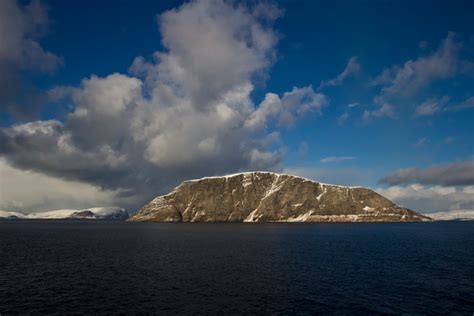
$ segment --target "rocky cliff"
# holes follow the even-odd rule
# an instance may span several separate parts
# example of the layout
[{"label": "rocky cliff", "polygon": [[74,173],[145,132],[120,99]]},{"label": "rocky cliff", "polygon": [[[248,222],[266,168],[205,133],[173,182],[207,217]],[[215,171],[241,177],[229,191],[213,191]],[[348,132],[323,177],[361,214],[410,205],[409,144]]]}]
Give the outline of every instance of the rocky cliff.
[{"label": "rocky cliff", "polygon": [[370,222],[429,221],[430,219],[413,211],[399,206],[370,189],[355,187],[348,187],[319,183],[301,177],[267,172],[250,172],[220,177],[211,177],[194,180],[185,181],[168,194],[154,199],[142,208],[128,220],[135,221],[182,222]]}]

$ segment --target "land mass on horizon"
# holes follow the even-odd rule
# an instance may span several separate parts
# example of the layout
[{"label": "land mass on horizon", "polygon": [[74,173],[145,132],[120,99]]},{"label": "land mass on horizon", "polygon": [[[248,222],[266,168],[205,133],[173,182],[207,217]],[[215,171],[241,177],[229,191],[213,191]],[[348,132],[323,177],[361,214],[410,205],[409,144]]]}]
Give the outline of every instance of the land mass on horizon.
[{"label": "land mass on horizon", "polygon": [[179,222],[407,222],[432,221],[430,218],[398,205],[370,189],[359,187],[351,187],[327,184],[314,181],[301,177],[270,172],[247,172],[217,177],[207,177],[183,182],[168,194],[157,197],[143,207],[134,215],[127,220],[132,221]]}]

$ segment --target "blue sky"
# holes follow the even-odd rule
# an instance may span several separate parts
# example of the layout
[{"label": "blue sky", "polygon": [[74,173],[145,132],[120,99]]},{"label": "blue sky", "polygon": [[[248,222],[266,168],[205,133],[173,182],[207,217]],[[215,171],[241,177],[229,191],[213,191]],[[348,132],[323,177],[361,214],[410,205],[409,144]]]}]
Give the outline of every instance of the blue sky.
[{"label": "blue sky", "polygon": [[[474,4],[469,1],[331,1],[225,2],[217,1],[191,1],[184,5],[179,1],[73,1],[5,1],[0,8],[4,15],[5,44],[0,49],[0,69],[5,79],[0,80],[0,116],[3,168],[19,188],[23,187],[24,172],[34,172],[40,181],[60,181],[55,185],[70,186],[73,193],[80,186],[92,203],[118,203],[133,208],[156,194],[165,192],[186,178],[260,169],[282,171],[332,183],[369,186],[405,205],[428,212],[473,209],[474,168],[473,164],[474,80]],[[72,192],[51,204],[48,191],[37,192],[31,203],[13,188],[4,194],[0,208],[28,211],[38,208],[90,207],[75,200]],[[437,199],[450,201],[439,209],[435,207]]]}]

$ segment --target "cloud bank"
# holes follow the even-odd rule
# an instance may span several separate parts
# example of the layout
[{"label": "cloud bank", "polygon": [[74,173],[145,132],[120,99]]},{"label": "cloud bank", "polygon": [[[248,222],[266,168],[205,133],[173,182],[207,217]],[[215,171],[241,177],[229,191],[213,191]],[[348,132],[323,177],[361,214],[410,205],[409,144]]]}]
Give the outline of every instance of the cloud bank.
[{"label": "cloud bank", "polygon": [[420,168],[410,168],[398,170],[391,174],[380,179],[379,182],[385,184],[394,185],[415,183],[427,185],[457,186],[474,185],[474,159],[443,165],[434,166],[429,168],[422,169]]},{"label": "cloud bank", "polygon": [[461,210],[470,211],[474,211],[474,186],[467,186],[463,188],[436,186],[426,186],[418,184],[413,184],[406,186],[394,186],[387,188],[377,188],[374,190],[401,205],[425,214],[436,212],[444,212],[453,216]]}]

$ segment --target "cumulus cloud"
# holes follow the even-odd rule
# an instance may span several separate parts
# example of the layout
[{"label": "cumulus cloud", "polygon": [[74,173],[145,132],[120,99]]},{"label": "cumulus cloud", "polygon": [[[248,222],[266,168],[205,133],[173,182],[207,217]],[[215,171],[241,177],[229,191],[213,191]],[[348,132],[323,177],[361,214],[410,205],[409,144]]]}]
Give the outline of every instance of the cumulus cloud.
[{"label": "cumulus cloud", "polygon": [[328,86],[339,86],[349,77],[357,73],[361,69],[360,65],[357,60],[357,57],[353,56],[349,60],[345,68],[342,73],[341,73],[334,78],[329,80],[322,81],[319,87],[319,89],[321,89]]},{"label": "cumulus cloud", "polygon": [[273,93],[267,93],[265,98],[256,111],[253,112],[245,123],[245,127],[252,129],[260,129],[265,128],[269,119],[277,119],[279,125],[282,126],[288,127],[292,126],[297,118],[303,116],[308,112],[315,112],[316,114],[320,114],[323,107],[328,104],[328,100],[326,96],[320,93],[315,93],[310,85],[306,87],[300,88],[294,87],[292,91],[284,93],[282,98]]},{"label": "cumulus cloud", "polygon": [[321,159],[320,162],[323,163],[330,163],[339,162],[351,160],[357,159],[355,157],[351,156],[332,156],[330,157],[326,157]]},{"label": "cumulus cloud", "polygon": [[470,185],[474,185],[474,158],[466,161],[452,163],[444,165],[438,165],[423,169],[419,168],[410,168],[398,170],[391,174],[386,176],[379,180],[379,182],[391,185],[395,185],[415,183],[426,185],[458,186]]},{"label": "cumulus cloud", "polygon": [[418,184],[413,184],[406,186],[392,186],[388,188],[375,188],[376,191],[386,197],[401,205],[425,214],[436,212],[444,212],[455,213],[461,210],[469,210],[474,211],[474,191],[472,186],[467,186],[463,188],[459,188],[448,186],[426,186]]},{"label": "cumulus cloud", "polygon": [[34,98],[30,96],[25,100],[22,99],[20,72],[26,70],[47,73],[53,73],[62,63],[62,59],[54,54],[43,49],[39,43],[39,39],[45,34],[48,24],[48,18],[47,11],[43,5],[37,0],[33,1],[24,7],[19,6],[15,0],[5,0],[0,2],[0,74],[0,110],[6,110],[16,113],[26,112],[30,109],[25,108],[25,101],[31,102],[38,99],[39,97]]},{"label": "cumulus cloud", "polygon": [[152,61],[137,56],[127,74],[114,73],[104,77],[93,76],[83,79],[78,87],[57,87],[49,92],[50,97],[58,102],[65,100],[74,105],[74,111],[63,121],[36,121],[0,129],[0,153],[16,168],[37,170],[52,176],[83,182],[114,192],[119,199],[129,197],[138,198],[137,206],[154,196],[169,190],[183,179],[246,170],[279,170],[285,149],[279,145],[279,127],[290,127],[300,118],[312,112],[317,115],[328,102],[327,97],[314,91],[311,86],[295,88],[281,95],[268,92],[261,103],[256,105],[251,98],[255,82],[264,78],[275,57],[278,38],[271,25],[280,13],[277,7],[267,4],[260,4],[253,8],[219,0],[189,1],[178,8],[167,11],[157,17],[165,50],[154,53]]}]

